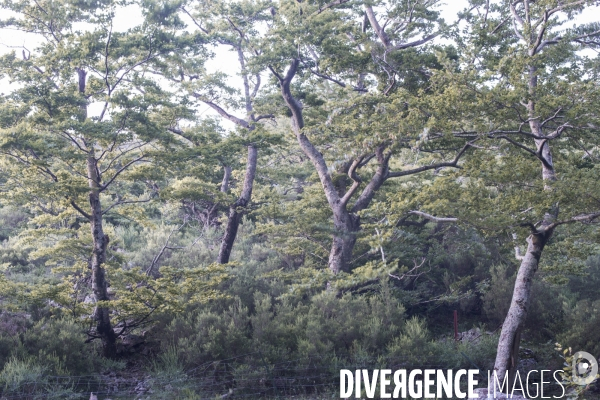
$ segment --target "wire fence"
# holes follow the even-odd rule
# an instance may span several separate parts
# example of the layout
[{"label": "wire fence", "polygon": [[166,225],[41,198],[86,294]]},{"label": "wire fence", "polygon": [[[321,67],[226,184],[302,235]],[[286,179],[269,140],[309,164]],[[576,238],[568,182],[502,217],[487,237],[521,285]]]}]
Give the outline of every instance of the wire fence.
[{"label": "wire fence", "polygon": [[[76,376],[47,376],[34,381],[21,380],[5,387],[0,399],[89,399],[92,392],[99,399],[154,399],[257,398],[309,398],[314,399],[334,396],[339,397],[340,369],[411,369],[406,365],[378,365],[374,359],[358,363],[349,363],[317,357],[289,360],[269,363],[261,353],[257,352],[228,359],[208,362],[188,370],[182,370],[174,366],[163,366],[155,371],[143,373],[112,372],[104,374]],[[420,369],[435,369],[440,367],[433,365],[418,365]]]}]

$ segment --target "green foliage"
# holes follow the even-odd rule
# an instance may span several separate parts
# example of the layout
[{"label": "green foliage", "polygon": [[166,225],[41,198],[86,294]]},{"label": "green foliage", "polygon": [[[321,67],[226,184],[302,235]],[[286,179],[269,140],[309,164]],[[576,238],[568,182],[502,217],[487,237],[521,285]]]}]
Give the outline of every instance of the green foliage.
[{"label": "green foliage", "polygon": [[[346,295],[338,300],[333,293],[327,292],[313,297],[311,306],[307,313],[305,337],[299,344],[301,353],[308,355],[329,354],[334,353],[342,358],[360,351],[370,354],[375,354],[383,348],[399,332],[403,325],[404,309],[394,297],[388,286],[384,286],[377,296],[365,298]],[[361,314],[363,318],[355,318]]]},{"label": "green foliage", "polygon": [[[561,288],[545,282],[540,279],[533,282],[531,295],[532,297],[528,312],[528,316],[525,327],[529,335],[552,340],[557,332],[568,327],[566,312],[563,308],[562,299],[569,295],[567,291],[561,291]],[[494,326],[500,325],[503,321],[510,305],[516,272],[511,273],[506,265],[497,265],[492,269],[489,287],[483,298],[483,309]]]},{"label": "green foliage", "polygon": [[[573,370],[573,361],[574,355],[571,347],[563,349],[561,343],[556,343],[556,348],[555,349],[559,354],[560,358],[564,360],[564,366],[562,374],[562,383],[566,389],[566,393],[565,398],[570,399],[577,399],[582,398],[583,394],[590,388],[590,384],[586,385],[580,385],[573,382],[574,371]],[[598,374],[596,378],[600,378],[600,374]]]},{"label": "green foliage", "polygon": [[0,372],[0,385],[2,385],[2,392],[3,396],[11,396],[35,399],[74,399],[79,398],[79,394],[75,391],[72,383],[68,382],[65,384],[56,380],[46,364],[41,363],[34,358],[21,359],[13,356],[9,361],[5,363],[3,368]]},{"label": "green foliage", "polygon": [[38,384],[43,385],[45,369],[43,365],[36,364],[31,360],[24,361],[13,357],[5,363],[0,375],[0,381],[3,386],[3,393],[20,395],[21,393],[32,394],[36,394]]},{"label": "green foliage", "polygon": [[[131,1],[3,1],[0,27],[25,31],[41,39],[35,46],[0,55],[0,80],[16,84],[0,97],[0,376],[2,395],[67,398],[80,388],[53,384],[50,375],[95,375],[90,386],[98,386],[105,371],[118,371],[150,390],[155,398],[199,398],[201,384],[213,385],[228,396],[235,392],[221,381],[236,381],[236,390],[260,393],[303,380],[273,366],[293,363],[311,376],[330,376],[346,365],[490,369],[499,336],[485,332],[475,341],[450,340],[452,311],[459,311],[459,330],[502,324],[510,304],[520,255],[534,231],[553,224],[533,284],[523,338],[540,355],[537,363],[549,363],[545,345],[555,340],[600,356],[597,333],[600,329],[600,231],[597,225],[600,171],[598,59],[578,52],[585,46],[596,46],[597,24],[566,28],[561,25],[593,2],[564,7],[556,1],[532,1],[526,16],[541,22],[511,25],[509,3],[474,1],[452,28],[441,19],[437,1],[249,1],[193,0],[182,2]],[[98,194],[106,255],[102,262],[108,289],[107,299],[95,302],[91,262],[100,244],[92,231],[90,195]],[[119,360],[99,359],[97,339],[86,342],[96,307],[106,309],[118,336]],[[332,236],[355,239],[347,268],[334,276],[328,268]],[[229,265],[214,264],[232,210],[242,215]],[[251,201],[234,204],[243,190],[248,146],[259,149]],[[123,6],[135,7],[144,18],[126,31],[112,26]],[[289,98],[280,96],[287,83],[302,115],[303,129],[295,130]],[[343,228],[333,223],[342,198],[355,226]],[[553,180],[541,175],[543,146],[551,146]],[[237,71],[213,69],[229,63],[231,49]],[[284,80],[292,62],[298,64],[292,82]],[[531,42],[536,28],[545,46]],[[548,7],[561,12],[561,18],[548,17]]]},{"label": "green foliage", "polygon": [[89,346],[84,343],[85,337],[81,334],[85,327],[79,322],[65,317],[64,319],[41,320],[23,334],[21,347],[16,351],[23,359],[32,358],[40,365],[44,365],[48,373],[52,375],[73,374],[84,374],[94,372],[93,359],[86,356],[90,351]]},{"label": "green foliage", "polygon": [[600,309],[600,300],[592,301],[588,299],[583,299],[572,305],[565,304],[564,310],[566,317],[563,332],[556,337],[558,342],[568,344],[570,348],[576,349],[576,351],[585,351],[593,355],[597,358],[600,356],[600,344],[598,342],[596,333],[600,327],[600,317],[598,312]]},{"label": "green foliage", "polygon": [[461,341],[457,342],[447,337],[440,340],[433,339],[429,330],[426,325],[424,320],[414,317],[407,321],[401,334],[392,341],[387,348],[389,360],[395,365],[401,365],[410,368],[424,368],[475,369],[488,370],[493,368],[496,347],[498,339],[497,335],[492,335],[482,331],[479,337],[472,341]]},{"label": "green foliage", "polygon": [[288,357],[311,358],[331,357],[335,354],[342,359],[351,359],[360,353],[377,354],[400,330],[403,323],[404,308],[390,295],[389,288],[384,287],[378,295],[369,297],[346,295],[339,299],[333,294],[327,292],[312,298],[310,304],[293,304],[288,300],[276,301],[268,295],[256,294],[252,313],[237,299],[233,299],[223,311],[204,311],[176,318],[166,326],[159,336],[165,338],[168,351],[177,351],[181,361],[189,368],[214,360],[225,359],[249,353],[259,352],[261,357],[271,363]]}]

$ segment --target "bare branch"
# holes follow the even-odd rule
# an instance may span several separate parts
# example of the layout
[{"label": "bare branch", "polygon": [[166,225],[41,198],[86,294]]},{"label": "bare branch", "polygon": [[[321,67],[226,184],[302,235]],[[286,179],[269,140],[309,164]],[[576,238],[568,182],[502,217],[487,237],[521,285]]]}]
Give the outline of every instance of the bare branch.
[{"label": "bare branch", "polygon": [[232,122],[238,125],[248,129],[251,125],[246,121],[231,114],[227,113],[224,109],[212,102],[206,99],[201,95],[197,93],[192,94],[201,101],[209,106],[222,116]]},{"label": "bare branch", "polygon": [[557,226],[577,222],[586,223],[590,223],[600,217],[600,212],[593,212],[595,213],[580,214],[571,218],[567,220],[561,221],[556,222],[550,225],[547,229],[551,229]]},{"label": "bare branch", "polygon": [[563,118],[558,116],[561,110],[562,112],[562,107],[559,107],[556,111],[553,116],[546,119],[540,124],[540,127],[542,127],[547,123],[557,118]]},{"label": "bare branch", "polygon": [[532,56],[536,54],[541,48],[538,51],[538,46],[540,46],[542,42],[544,34],[545,34],[548,20],[548,13],[546,10],[542,19],[542,26],[537,36],[536,41],[533,46],[530,50],[530,55]]},{"label": "bare branch", "polygon": [[318,11],[312,14],[314,15],[312,16],[317,15],[330,8],[337,6],[337,5],[341,5],[351,0],[335,0],[323,6],[320,6]]},{"label": "bare branch", "polygon": [[[114,163],[122,157],[146,145],[148,143],[142,142],[140,142],[134,146],[130,146],[125,150],[120,150],[120,153],[115,157],[110,160],[108,164],[100,173],[100,175],[104,175],[112,166]],[[107,151],[106,149],[98,159],[99,162],[102,157],[103,157]],[[113,145],[111,145],[110,152],[112,152],[115,143],[113,140]]]},{"label": "bare branch", "polygon": [[578,0],[580,1],[576,1],[569,3],[567,3],[559,2],[560,5],[551,10],[547,11],[548,15],[550,16],[566,8],[573,7],[586,3],[587,0]]},{"label": "bare branch", "polygon": [[544,41],[538,46],[537,51],[538,52],[548,45],[557,43],[564,38],[561,36],[557,36],[552,39],[546,40]]},{"label": "bare branch", "polygon": [[254,122],[257,122],[262,119],[271,119],[275,118],[275,115],[271,114],[264,114],[266,115],[261,115],[252,118]]},{"label": "bare branch", "polygon": [[380,25],[374,13],[373,9],[370,5],[365,7],[365,12],[372,27],[386,49],[391,48],[391,43],[388,35]]},{"label": "bare branch", "polygon": [[190,142],[194,143],[194,142],[188,135],[187,136],[183,130],[176,128],[167,128],[167,130],[189,141]]},{"label": "bare branch", "polygon": [[351,187],[340,200],[340,205],[344,208],[350,199],[354,194],[360,185],[362,181],[356,173],[356,171],[361,162],[364,157],[359,157],[353,161],[348,171],[348,176],[354,181]]},{"label": "bare branch", "polygon": [[414,267],[400,276],[389,273],[388,274],[389,277],[402,281],[405,278],[414,278],[419,276],[423,274],[423,272],[418,274],[414,273],[423,266],[426,260],[424,257],[421,261],[418,265],[416,260],[413,260],[414,266]]},{"label": "bare branch", "polygon": [[438,36],[441,35],[441,32],[437,32],[435,33],[427,36],[421,39],[406,43],[400,44],[396,46],[393,47],[393,50],[399,50],[414,47],[416,47],[426,43],[432,40]]},{"label": "bare branch", "polygon": [[260,74],[256,74],[255,76],[256,78],[256,82],[254,86],[253,90],[251,94],[251,98],[254,99],[256,96],[261,85],[261,81]]},{"label": "bare branch", "polygon": [[185,221],[182,225],[171,230],[163,246],[159,252],[155,256],[152,261],[150,266],[145,271],[146,275],[149,275],[153,273],[153,270],[155,266],[158,262],[164,253],[168,248],[168,244],[174,232],[179,231],[186,223]]},{"label": "bare branch", "polygon": [[449,223],[458,222],[458,218],[450,217],[436,217],[430,214],[424,212],[413,210],[408,212],[408,214],[411,214],[419,216],[436,223]]},{"label": "bare branch", "polygon": [[[552,168],[552,167],[548,162],[542,155],[543,143],[542,144],[539,151],[534,151],[529,148],[526,146],[521,144],[510,138],[505,135],[500,135],[502,136],[497,136],[497,138],[505,139],[506,140],[515,146],[524,150],[533,155],[541,161],[544,166],[548,168]],[[546,142],[550,139],[548,138],[544,138],[540,140],[542,140]]]},{"label": "bare branch", "polygon": [[180,8],[192,19],[192,21],[203,33],[208,34],[209,34],[209,31],[202,27],[190,13],[183,7]]},{"label": "bare branch", "polygon": [[510,18],[511,17],[507,17],[498,24],[491,32],[491,34],[495,34]]},{"label": "bare branch", "polygon": [[524,21],[522,19],[518,14],[515,7],[518,3],[522,1],[523,0],[519,0],[513,3],[510,3],[510,9],[512,16],[512,21],[513,29],[515,33],[519,38],[525,42],[525,38],[524,37],[519,30],[517,26],[517,22],[521,28],[524,24]]},{"label": "bare branch", "polygon": [[[388,172],[387,177],[388,178],[400,177],[414,174],[422,172],[433,169],[436,169],[444,167],[450,167],[459,168],[457,164],[460,159],[465,153],[468,148],[472,147],[469,141],[458,153],[453,161],[449,162],[445,162],[433,164],[409,170],[393,172]],[[477,140],[476,138],[473,142]]]},{"label": "bare branch", "polygon": [[100,192],[106,190],[111,183],[124,171],[130,166],[135,163],[137,162],[146,161],[142,159],[144,159],[145,155],[143,155],[139,157],[133,160],[132,160],[119,169],[108,181],[108,182],[100,187]]},{"label": "bare branch", "polygon": [[83,215],[86,219],[91,220],[92,217],[77,205],[74,200],[71,200],[70,203],[79,213]]},{"label": "bare branch", "polygon": [[521,26],[525,25],[523,20],[518,14],[516,10],[516,5],[523,2],[523,0],[516,0],[518,1],[511,2],[510,5],[510,10],[514,20]]}]

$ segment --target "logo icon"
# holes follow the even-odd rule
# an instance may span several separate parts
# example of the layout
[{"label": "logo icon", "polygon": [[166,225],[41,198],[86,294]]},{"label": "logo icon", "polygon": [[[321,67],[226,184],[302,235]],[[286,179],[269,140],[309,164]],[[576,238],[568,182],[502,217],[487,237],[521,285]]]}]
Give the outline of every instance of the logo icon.
[{"label": "logo icon", "polygon": [[573,355],[572,362],[572,376],[574,384],[585,386],[593,382],[597,378],[598,372],[598,362],[590,353],[579,351]]}]

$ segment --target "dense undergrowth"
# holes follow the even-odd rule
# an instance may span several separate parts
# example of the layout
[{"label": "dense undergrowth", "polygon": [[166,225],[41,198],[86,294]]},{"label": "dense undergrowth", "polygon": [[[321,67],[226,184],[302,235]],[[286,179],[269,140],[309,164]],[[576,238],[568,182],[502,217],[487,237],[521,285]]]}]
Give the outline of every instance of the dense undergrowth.
[{"label": "dense undergrowth", "polygon": [[[428,245],[430,257],[439,260],[424,273],[406,282],[395,279],[363,280],[345,291],[327,290],[319,275],[309,275],[266,242],[263,234],[256,234],[256,224],[246,219],[231,264],[215,290],[220,294],[205,302],[184,304],[177,313],[167,309],[158,310],[146,322],[120,338],[120,355],[116,361],[89,356],[99,349],[95,340],[86,343],[87,319],[55,302],[41,301],[13,306],[0,314],[0,381],[3,397],[38,398],[76,398],[83,393],[112,391],[113,397],[121,393],[158,398],[194,398],[203,394],[269,395],[322,393],[335,388],[340,368],[476,368],[484,371],[493,367],[499,326],[506,311],[515,274],[514,265],[489,259],[490,249],[482,238],[470,248],[447,252],[469,233],[458,230],[440,232]],[[600,326],[598,309],[600,297],[595,288],[600,275],[599,258],[589,258],[585,276],[571,276],[562,286],[539,280],[534,283],[534,298],[524,338],[524,368],[554,368],[560,364],[553,350],[555,341],[596,354],[600,353],[595,333]],[[2,245],[1,256],[6,275],[15,283],[62,282],[66,277],[50,273],[43,259],[32,257],[32,249],[18,244],[18,231],[28,219],[3,212],[4,226],[12,230]],[[160,261],[160,266],[183,270],[210,264],[217,247],[219,228],[180,230],[171,240],[182,249],[168,251]],[[117,228],[120,255],[128,260],[125,269],[150,263],[174,227],[158,223],[152,228]],[[458,310],[460,332],[470,331],[462,341],[453,340],[452,312]]]}]

